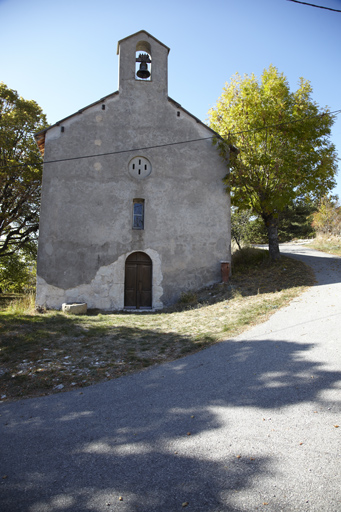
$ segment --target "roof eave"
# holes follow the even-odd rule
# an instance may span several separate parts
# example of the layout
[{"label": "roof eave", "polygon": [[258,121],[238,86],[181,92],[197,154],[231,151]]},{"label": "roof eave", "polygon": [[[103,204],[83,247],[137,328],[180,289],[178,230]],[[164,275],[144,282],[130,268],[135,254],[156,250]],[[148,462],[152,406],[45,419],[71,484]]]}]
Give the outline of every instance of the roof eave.
[{"label": "roof eave", "polygon": [[117,55],[119,55],[119,47],[121,42],[131,38],[135,36],[140,33],[142,33],[146,34],[155,41],[159,44],[166,48],[169,54],[170,48],[168,47],[163,43],[148,32],[144,30],[141,30],[137,32],[118,41],[117,46]]},{"label": "roof eave", "polygon": [[187,110],[180,104],[170,97],[168,95],[168,100],[176,106],[177,108],[181,108],[181,110],[187,114],[195,120],[195,121],[203,126],[212,133],[218,138],[222,140],[224,139],[215,131],[198,118],[191,113]]},{"label": "roof eave", "polygon": [[108,95],[87,106],[68,116],[60,120],[37,133],[34,136],[39,149],[42,156],[44,156],[45,144],[45,138],[47,131],[57,126],[59,126],[65,121],[77,115],[82,114],[86,110],[100,103],[104,102],[109,98],[119,94],[119,91],[115,91],[115,92]]}]

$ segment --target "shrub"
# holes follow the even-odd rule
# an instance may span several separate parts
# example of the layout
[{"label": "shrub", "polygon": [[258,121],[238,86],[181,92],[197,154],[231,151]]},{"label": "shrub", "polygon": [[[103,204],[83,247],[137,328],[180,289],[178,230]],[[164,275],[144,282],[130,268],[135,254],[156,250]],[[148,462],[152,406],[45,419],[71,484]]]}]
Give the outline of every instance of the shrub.
[{"label": "shrub", "polygon": [[192,305],[196,304],[198,300],[197,298],[197,294],[194,292],[188,291],[190,292],[183,292],[180,297],[179,302],[181,304],[185,304]]},{"label": "shrub", "polygon": [[36,314],[35,301],[35,296],[32,292],[28,294],[24,295],[13,300],[9,304],[6,309],[7,312],[14,314]]},{"label": "shrub", "polygon": [[269,255],[269,250],[258,249],[250,247],[246,247],[248,248],[243,248],[235,252],[232,256],[232,263],[233,271],[240,271],[246,268],[253,267],[266,263],[270,262]]}]

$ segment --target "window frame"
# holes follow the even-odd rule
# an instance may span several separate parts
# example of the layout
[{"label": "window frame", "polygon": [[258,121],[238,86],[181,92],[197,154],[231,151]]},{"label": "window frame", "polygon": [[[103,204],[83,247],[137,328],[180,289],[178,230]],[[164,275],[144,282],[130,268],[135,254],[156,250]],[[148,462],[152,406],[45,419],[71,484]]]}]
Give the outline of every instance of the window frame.
[{"label": "window frame", "polygon": [[[135,230],[144,230],[145,222],[145,200],[141,198],[136,198],[134,199],[133,200],[133,208],[132,229]],[[137,206],[138,205],[142,207],[142,212],[140,213],[135,212],[135,205]]]}]

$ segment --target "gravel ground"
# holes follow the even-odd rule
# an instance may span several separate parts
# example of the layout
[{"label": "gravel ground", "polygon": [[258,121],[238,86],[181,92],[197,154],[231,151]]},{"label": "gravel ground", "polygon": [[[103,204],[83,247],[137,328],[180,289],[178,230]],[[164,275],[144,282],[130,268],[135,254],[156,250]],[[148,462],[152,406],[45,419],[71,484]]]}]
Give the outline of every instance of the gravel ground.
[{"label": "gravel ground", "polygon": [[313,512],[341,512],[341,337],[340,330],[341,308],[341,259],[309,249],[306,245],[288,244],[281,247],[282,252],[304,260],[314,269],[318,283],[264,323],[239,336],[177,361],[135,374],[79,390],[51,396],[0,404],[0,508],[1,512],[118,511],[162,512],[187,510],[207,512],[230,511]]}]

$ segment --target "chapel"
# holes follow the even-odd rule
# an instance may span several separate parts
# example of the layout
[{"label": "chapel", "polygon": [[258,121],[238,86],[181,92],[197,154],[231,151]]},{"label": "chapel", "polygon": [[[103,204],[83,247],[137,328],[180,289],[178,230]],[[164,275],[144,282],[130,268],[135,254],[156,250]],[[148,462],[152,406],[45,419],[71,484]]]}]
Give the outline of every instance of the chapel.
[{"label": "chapel", "polygon": [[119,79],[118,90],[72,114],[37,134],[36,140],[44,159],[37,271],[36,304],[59,310],[63,303],[86,302],[88,307],[106,310],[139,309],[160,309],[177,301],[182,293],[221,281],[221,263],[231,261],[230,200],[222,181],[229,169],[212,140],[217,134],[168,95],[168,47],[146,31],[142,30],[118,42]]}]

